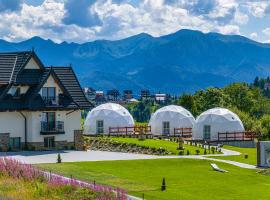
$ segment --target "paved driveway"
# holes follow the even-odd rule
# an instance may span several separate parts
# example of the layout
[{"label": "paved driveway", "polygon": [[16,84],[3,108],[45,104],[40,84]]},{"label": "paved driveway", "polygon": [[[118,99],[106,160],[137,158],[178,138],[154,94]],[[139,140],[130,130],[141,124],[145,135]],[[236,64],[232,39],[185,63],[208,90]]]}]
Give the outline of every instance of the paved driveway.
[{"label": "paved driveway", "polygon": [[16,152],[0,153],[0,156],[7,156],[12,157],[26,163],[32,164],[47,163],[56,163],[58,153],[60,153],[63,162],[69,162],[90,161],[96,161],[117,160],[128,160],[145,159],[158,158],[158,156],[148,155],[139,154],[125,153],[114,152],[96,151],[66,151],[62,150],[64,151],[26,151]]},{"label": "paved driveway", "polygon": [[159,156],[139,154],[127,153],[114,152],[96,151],[26,151],[18,152],[0,153],[0,156],[7,156],[12,157],[26,163],[32,164],[49,163],[56,163],[58,153],[60,153],[63,162],[70,162],[91,161],[98,161],[121,160],[127,160],[150,159],[157,159],[176,158],[203,159],[231,164],[239,167],[251,169],[256,169],[256,166],[237,162],[228,160],[223,160],[212,158],[207,157],[210,156],[224,156],[239,155],[241,153],[229,150],[222,149],[223,154],[203,155],[178,156]]}]

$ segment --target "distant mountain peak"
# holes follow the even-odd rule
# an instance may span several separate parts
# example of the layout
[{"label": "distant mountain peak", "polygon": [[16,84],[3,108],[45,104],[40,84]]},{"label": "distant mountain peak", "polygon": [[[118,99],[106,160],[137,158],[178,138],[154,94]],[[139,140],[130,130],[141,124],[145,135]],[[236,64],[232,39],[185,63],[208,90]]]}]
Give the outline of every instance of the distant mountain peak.
[{"label": "distant mountain peak", "polygon": [[270,45],[259,43],[239,35],[225,35],[217,33],[205,33],[194,30],[182,29],[177,32],[159,37],[154,37],[146,33],[141,33],[124,39],[112,41],[106,40],[99,40],[82,44],[63,42],[59,44],[39,37],[34,37],[22,42],[17,43],[13,43],[0,40],[0,47],[1,51],[18,51],[31,50],[33,46],[36,52],[40,57],[43,63],[48,66],[53,65],[62,66],[66,66],[72,63],[75,71],[83,86],[88,86],[104,90],[115,88],[121,90],[126,89],[130,89],[138,92],[142,88],[148,88],[152,91],[160,91],[166,93],[178,94],[182,92],[191,92],[211,86],[221,87],[231,82],[238,81],[249,81],[253,80],[255,76],[266,76],[270,74]]}]

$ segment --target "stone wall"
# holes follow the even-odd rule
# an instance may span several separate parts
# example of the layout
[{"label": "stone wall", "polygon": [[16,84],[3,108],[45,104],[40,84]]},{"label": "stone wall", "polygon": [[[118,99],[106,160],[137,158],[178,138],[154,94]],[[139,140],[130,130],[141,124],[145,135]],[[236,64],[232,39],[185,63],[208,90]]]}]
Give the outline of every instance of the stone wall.
[{"label": "stone wall", "polygon": [[28,149],[31,150],[67,150],[74,149],[74,144],[73,142],[61,141],[55,141],[55,148],[48,148],[44,147],[44,142],[34,142],[28,143]]},{"label": "stone wall", "polygon": [[84,150],[84,144],[83,131],[81,130],[75,130],[74,133],[74,142],[75,150],[79,150],[80,151]]},{"label": "stone wall", "polygon": [[1,133],[0,136],[0,145],[1,151],[8,151],[9,146],[9,142],[10,134],[8,133]]},{"label": "stone wall", "polygon": [[231,141],[227,142],[221,142],[222,144],[227,145],[239,147],[244,148],[255,148],[257,143],[258,142],[252,141]]}]

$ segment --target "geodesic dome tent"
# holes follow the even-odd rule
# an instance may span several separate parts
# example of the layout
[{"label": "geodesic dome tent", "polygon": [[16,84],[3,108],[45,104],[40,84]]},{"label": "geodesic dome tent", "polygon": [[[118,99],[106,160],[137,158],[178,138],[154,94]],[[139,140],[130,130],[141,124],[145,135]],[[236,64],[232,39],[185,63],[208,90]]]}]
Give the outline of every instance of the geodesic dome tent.
[{"label": "geodesic dome tent", "polygon": [[149,124],[150,127],[151,125],[151,130],[152,134],[161,135],[170,135],[174,134],[174,128],[192,128],[195,122],[195,120],[193,116],[189,111],[184,108],[180,106],[173,105],[169,105],[161,108],[157,110],[154,114],[152,114]]},{"label": "geodesic dome tent", "polygon": [[218,133],[233,132],[241,132],[245,131],[243,124],[239,117],[234,113],[227,109],[223,108],[214,108],[206,111],[201,114],[197,117],[196,122],[193,128],[193,139],[198,140],[218,140]]},{"label": "geodesic dome tent", "polygon": [[109,127],[123,127],[134,126],[134,122],[133,118],[126,108],[118,104],[112,103],[106,103],[101,105],[100,105],[95,108],[89,112],[84,123],[84,133],[87,134],[108,134],[109,132]]}]

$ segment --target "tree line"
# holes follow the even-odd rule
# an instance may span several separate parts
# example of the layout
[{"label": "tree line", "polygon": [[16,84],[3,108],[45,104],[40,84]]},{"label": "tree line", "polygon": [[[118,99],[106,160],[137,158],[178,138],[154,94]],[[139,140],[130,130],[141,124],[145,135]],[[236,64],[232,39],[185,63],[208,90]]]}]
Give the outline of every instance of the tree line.
[{"label": "tree line", "polygon": [[[209,109],[216,107],[220,107],[227,108],[234,112],[239,116],[242,121],[244,125],[246,130],[251,130],[261,134],[266,138],[270,138],[270,101],[269,96],[270,92],[265,92],[270,89],[264,89],[265,83],[270,83],[269,77],[265,79],[259,79],[257,76],[252,84],[242,83],[234,83],[224,87],[225,88],[208,88],[204,90],[200,90],[193,94],[183,94],[178,98],[172,102],[168,103],[182,106],[187,109],[196,117],[203,112]],[[150,118],[152,113],[162,106],[148,100],[144,100],[136,104],[131,104],[127,106],[128,109],[132,114],[134,118],[137,122],[148,122]]]}]

